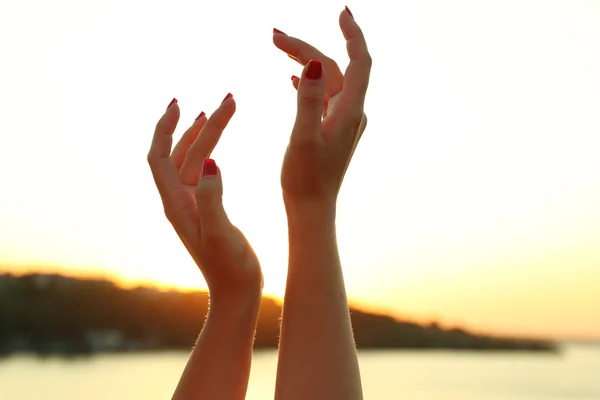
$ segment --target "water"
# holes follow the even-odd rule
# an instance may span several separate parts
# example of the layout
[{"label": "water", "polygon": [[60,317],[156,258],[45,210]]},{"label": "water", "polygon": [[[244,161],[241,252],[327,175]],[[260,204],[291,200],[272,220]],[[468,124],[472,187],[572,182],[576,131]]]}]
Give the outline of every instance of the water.
[{"label": "water", "polygon": [[[379,400],[547,400],[600,400],[600,346],[568,345],[560,355],[533,354],[394,351],[361,352],[360,359],[365,398]],[[166,353],[104,355],[86,359],[65,360],[59,359],[42,360],[32,357],[13,357],[0,362],[0,399],[122,400],[141,399],[169,399],[187,360],[187,353]],[[276,352],[267,351],[255,353],[250,385],[247,400],[273,399],[276,363]]]}]

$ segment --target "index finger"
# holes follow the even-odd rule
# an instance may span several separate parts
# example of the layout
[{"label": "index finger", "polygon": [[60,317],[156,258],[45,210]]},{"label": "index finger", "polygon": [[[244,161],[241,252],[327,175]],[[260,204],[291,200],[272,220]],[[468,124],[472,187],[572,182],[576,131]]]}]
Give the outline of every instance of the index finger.
[{"label": "index finger", "polygon": [[369,82],[370,73],[372,62],[362,30],[356,22],[350,12],[346,9],[340,14],[339,21],[340,27],[347,42],[346,45],[350,61],[344,77],[344,96],[350,97],[352,101],[362,105],[364,101]]},{"label": "index finger", "polygon": [[305,67],[311,59],[321,61],[327,77],[326,86],[326,95],[329,99],[341,91],[343,87],[343,75],[336,62],[311,45],[297,38],[283,34],[274,34],[273,41],[276,47],[290,55]]},{"label": "index finger", "polygon": [[223,132],[236,110],[236,104],[231,94],[228,94],[217,109],[203,126],[198,136],[187,152],[179,172],[182,182],[187,185],[196,185],[200,177],[204,161],[211,153],[218,142]]}]

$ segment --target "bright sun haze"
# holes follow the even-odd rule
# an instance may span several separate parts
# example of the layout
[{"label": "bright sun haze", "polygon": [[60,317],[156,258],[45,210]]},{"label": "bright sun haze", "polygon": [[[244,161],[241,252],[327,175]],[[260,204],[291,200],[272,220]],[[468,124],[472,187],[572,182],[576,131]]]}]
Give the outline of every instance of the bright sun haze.
[{"label": "bright sun haze", "polygon": [[[374,62],[366,107],[369,124],[347,174],[338,206],[338,238],[349,296],[359,306],[422,320],[434,319],[487,332],[562,337],[600,337],[600,84],[600,2],[530,1],[480,2],[462,0],[406,2],[358,1],[348,4],[365,33]],[[165,287],[204,287],[203,279],[165,217],[146,160],[154,126],[173,97],[178,98],[182,113],[176,139],[201,111],[212,112],[229,91],[237,101],[237,111],[213,155],[222,170],[225,188],[224,201],[231,220],[246,234],[263,264],[266,294],[283,295],[287,261],[287,229],[279,182],[281,163],[295,115],[295,93],[289,77],[302,69],[271,44],[272,27],[306,40],[346,66],[345,44],[337,22],[343,3],[308,0],[302,3],[246,1],[33,1],[6,0],[0,5],[1,69],[0,246],[0,264],[15,273],[31,270],[108,275],[124,283],[148,282]]]}]

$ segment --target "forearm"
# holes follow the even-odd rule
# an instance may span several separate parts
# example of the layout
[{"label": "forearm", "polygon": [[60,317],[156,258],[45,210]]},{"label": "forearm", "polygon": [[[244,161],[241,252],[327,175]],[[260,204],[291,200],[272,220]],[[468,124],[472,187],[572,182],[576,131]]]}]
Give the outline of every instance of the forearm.
[{"label": "forearm", "polygon": [[335,232],[335,209],[333,207],[323,212],[288,213],[289,233],[289,266],[282,321],[277,380],[276,399],[288,400],[295,399],[362,399],[362,394],[359,370]]},{"label": "forearm", "polygon": [[247,302],[225,302],[211,301],[210,309],[206,322],[193,350],[173,397],[174,400],[200,399],[219,400],[241,400],[245,398],[249,378],[254,338],[262,296],[257,295]]}]

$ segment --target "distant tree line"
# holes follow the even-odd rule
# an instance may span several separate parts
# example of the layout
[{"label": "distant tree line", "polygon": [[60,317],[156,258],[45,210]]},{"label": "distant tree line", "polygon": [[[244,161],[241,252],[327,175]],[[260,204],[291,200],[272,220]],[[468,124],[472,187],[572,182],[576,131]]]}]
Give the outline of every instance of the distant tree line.
[{"label": "distant tree line", "polygon": [[[124,289],[107,280],[80,279],[56,275],[31,274],[19,276],[0,274],[0,353],[7,354],[24,351],[45,354],[53,353],[74,354],[104,351],[123,351],[157,349],[190,349],[199,334],[208,310],[208,296],[206,292],[161,291],[151,288]],[[398,320],[388,316],[371,314],[351,309],[351,315],[358,349],[380,348],[496,350],[556,351],[555,344],[547,341],[492,337],[473,334],[460,329],[443,329],[434,323],[426,326]],[[255,348],[276,348],[278,341],[281,307],[272,299],[264,297],[260,314],[255,344]]]}]

